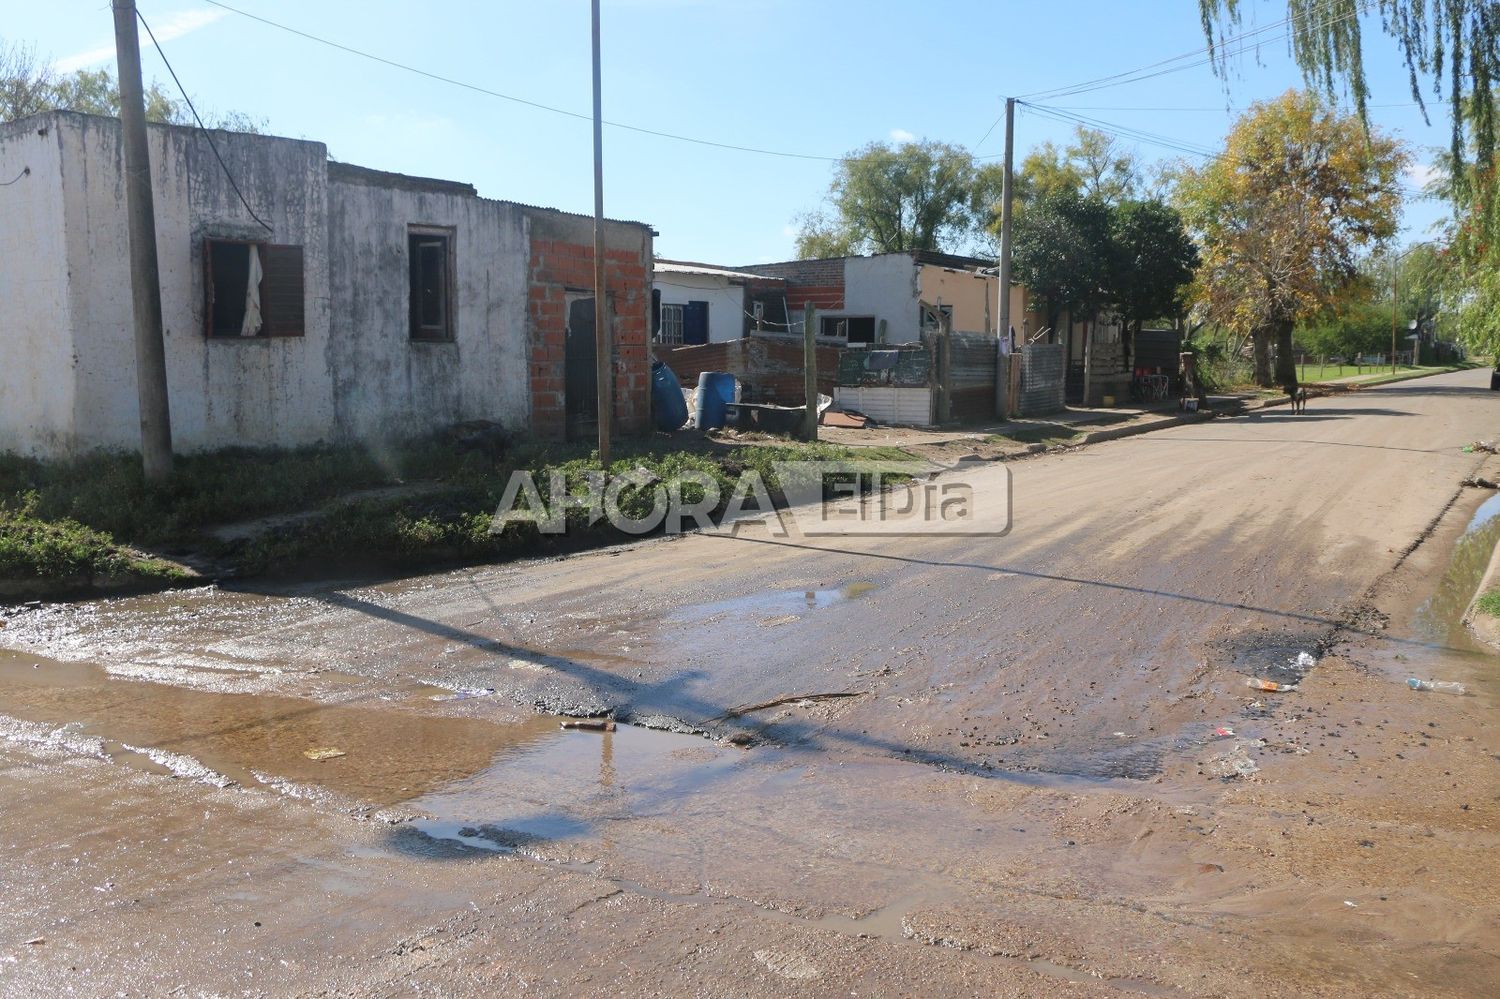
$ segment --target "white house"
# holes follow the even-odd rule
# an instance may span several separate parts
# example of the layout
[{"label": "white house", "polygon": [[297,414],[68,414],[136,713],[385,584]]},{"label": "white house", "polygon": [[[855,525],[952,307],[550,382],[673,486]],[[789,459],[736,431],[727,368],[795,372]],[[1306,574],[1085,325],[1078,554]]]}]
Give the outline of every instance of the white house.
[{"label": "white house", "polygon": [[[785,283],[757,274],[694,263],[658,259],[654,264],[653,289],[653,340],[670,345],[691,345],[726,342],[744,337],[755,325],[756,291],[764,289],[779,290]],[[762,319],[767,318],[762,308]]]},{"label": "white house", "polygon": [[[277,446],[414,436],[460,421],[483,419],[549,436],[590,434],[597,417],[593,337],[592,219],[478,196],[468,184],[401,176],[330,161],[322,143],[259,135],[212,132],[225,171],[201,130],[159,125],[149,129],[172,429],[177,450],[194,451],[234,445]],[[121,132],[117,119],[51,111],[0,126],[0,451],[48,457],[139,446]],[[650,226],[612,221],[607,225],[607,264],[614,343],[614,414],[621,432],[644,431],[649,415]]]}]

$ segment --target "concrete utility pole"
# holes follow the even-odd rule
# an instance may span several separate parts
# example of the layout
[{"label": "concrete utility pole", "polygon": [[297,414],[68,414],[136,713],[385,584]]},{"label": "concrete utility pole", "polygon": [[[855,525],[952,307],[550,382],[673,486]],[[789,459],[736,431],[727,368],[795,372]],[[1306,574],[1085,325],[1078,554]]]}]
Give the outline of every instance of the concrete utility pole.
[{"label": "concrete utility pole", "polygon": [[816,441],[818,437],[818,411],[816,337],[814,325],[815,311],[811,301],[807,301],[804,308],[804,353],[806,406],[801,436],[807,441]]},{"label": "concrete utility pole", "polygon": [[1002,389],[999,373],[999,346],[1002,338],[1009,339],[1011,326],[1010,293],[1012,257],[1012,214],[1014,179],[1014,126],[1015,98],[1006,98],[1000,255],[998,263],[998,299],[996,405],[996,417],[1003,420],[1007,417],[1005,401],[1010,394]]},{"label": "concrete utility pole", "polygon": [[605,469],[609,466],[612,410],[612,353],[608,322],[608,305],[605,275],[605,240],[603,196],[602,122],[600,16],[600,0],[592,0],[593,143],[594,155],[594,196],[595,208],[594,231],[595,334],[598,424],[598,448],[601,464]]},{"label": "concrete utility pole", "polygon": [[161,482],[172,473],[172,447],[153,198],[143,95],[135,0],[112,0],[122,121],[136,363],[143,471],[148,482]]}]

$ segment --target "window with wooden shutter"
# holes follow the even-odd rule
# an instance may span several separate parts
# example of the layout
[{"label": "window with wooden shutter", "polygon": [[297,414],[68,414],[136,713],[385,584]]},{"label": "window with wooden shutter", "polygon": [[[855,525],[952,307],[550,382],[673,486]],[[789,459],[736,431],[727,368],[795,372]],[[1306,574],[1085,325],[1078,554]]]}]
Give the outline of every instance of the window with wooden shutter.
[{"label": "window with wooden shutter", "polygon": [[261,285],[264,335],[272,337],[299,337],[305,334],[304,252],[302,246],[288,245],[262,245],[263,275]]},{"label": "window with wooden shutter", "polygon": [[276,245],[233,239],[204,239],[202,246],[204,281],[204,326],[206,335],[215,338],[254,339],[262,337],[299,337],[305,334],[304,252],[302,246]]}]

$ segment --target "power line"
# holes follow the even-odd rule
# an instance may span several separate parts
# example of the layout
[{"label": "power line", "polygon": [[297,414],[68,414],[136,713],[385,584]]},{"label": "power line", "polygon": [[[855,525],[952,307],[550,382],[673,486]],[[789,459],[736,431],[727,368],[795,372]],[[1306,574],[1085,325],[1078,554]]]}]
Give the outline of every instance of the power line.
[{"label": "power line", "polygon": [[1190,155],[1210,158],[1215,154],[1205,148],[1196,146],[1186,141],[1113,124],[1095,119],[1065,113],[1047,106],[1018,101],[1021,107],[1028,112],[1065,124],[1081,125],[1113,134],[1120,138],[1152,144]]},{"label": "power line", "polygon": [[[1337,0],[1328,0],[1299,19],[1292,17],[1223,40],[1206,55],[1199,49],[1139,68],[1067,86],[1021,95],[1026,98],[1057,99],[1142,81],[1211,64],[1223,55],[1227,57],[1240,55],[1263,44],[1284,39],[1290,36],[1290,31],[1267,38],[1254,38],[1259,34],[1329,11]],[[1368,0],[1364,0],[1353,11],[1319,23],[1317,27],[1326,27],[1365,13],[1369,6]],[[1194,61],[1181,65],[1171,65],[1188,59]]]},{"label": "power line", "polygon": [[[562,116],[592,122],[592,116],[510,95],[393,60],[340,43],[243,10],[217,0],[204,0],[209,4],[291,34],[383,65],[477,93]],[[840,162],[844,157],[809,154],[738,145],[662,131],[624,123],[605,120],[603,124],[619,129],[666,139],[745,153],[828,162]]]},{"label": "power line", "polygon": [[201,133],[207,140],[232,189],[251,217],[269,233],[274,234],[274,229],[257,215],[243,194],[218,149],[211,134],[205,126],[200,116],[161,47],[144,16],[137,9],[136,13],[179,91],[191,111]]}]

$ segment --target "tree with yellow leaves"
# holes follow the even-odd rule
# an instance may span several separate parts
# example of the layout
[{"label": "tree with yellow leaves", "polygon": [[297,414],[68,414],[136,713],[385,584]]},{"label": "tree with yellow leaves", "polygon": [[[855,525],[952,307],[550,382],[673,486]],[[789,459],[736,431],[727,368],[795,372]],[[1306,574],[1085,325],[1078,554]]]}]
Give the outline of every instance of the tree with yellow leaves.
[{"label": "tree with yellow leaves", "polygon": [[[1410,157],[1399,141],[1364,127],[1357,117],[1339,114],[1314,95],[1293,90],[1276,99],[1256,104],[1235,123],[1222,152],[1205,166],[1183,172],[1177,191],[1180,210],[1202,249],[1196,288],[1209,318],[1253,339],[1256,381],[1263,386],[1296,384],[1291,332],[1298,321],[1321,313],[1356,277],[1360,253],[1385,243],[1396,233],[1402,201],[1398,180]],[[1274,342],[1277,354],[1274,375],[1268,359]]]}]

